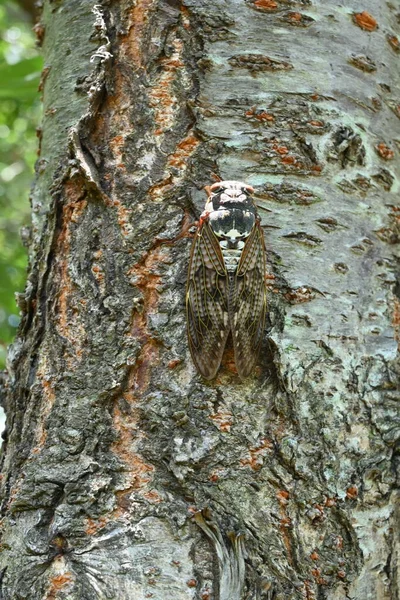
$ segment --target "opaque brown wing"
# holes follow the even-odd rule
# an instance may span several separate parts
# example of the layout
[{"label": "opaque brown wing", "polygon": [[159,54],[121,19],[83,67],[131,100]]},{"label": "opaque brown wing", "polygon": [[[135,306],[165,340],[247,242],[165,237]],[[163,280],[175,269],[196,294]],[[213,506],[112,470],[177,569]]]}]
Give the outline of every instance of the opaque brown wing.
[{"label": "opaque brown wing", "polygon": [[189,266],[186,296],[187,324],[189,346],[193,360],[201,374],[207,379],[213,379],[220,365],[225,345],[230,329],[228,311],[228,276],[218,240],[206,219],[200,226],[194,238]]},{"label": "opaque brown wing", "polygon": [[247,377],[255,366],[260,350],[265,326],[266,308],[266,265],[264,235],[258,218],[252,231],[246,241],[234,279],[229,301],[229,316],[234,349],[236,366],[240,377]]}]

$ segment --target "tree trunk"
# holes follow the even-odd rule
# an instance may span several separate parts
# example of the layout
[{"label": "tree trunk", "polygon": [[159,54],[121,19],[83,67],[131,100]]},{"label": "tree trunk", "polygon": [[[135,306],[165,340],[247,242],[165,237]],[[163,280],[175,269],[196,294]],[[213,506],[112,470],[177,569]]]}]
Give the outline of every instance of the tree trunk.
[{"label": "tree trunk", "polygon": [[[397,210],[400,100],[398,66],[400,12],[391,4],[376,0],[338,5],[332,0],[96,0],[45,0],[39,34],[44,40],[44,115],[36,182],[32,196],[33,219],[29,273],[19,334],[12,348],[3,388],[8,422],[3,456],[2,505],[1,599],[91,600],[100,598],[169,600],[316,599],[396,600],[399,593],[399,516],[396,507],[397,442],[399,438],[397,342],[400,322],[400,283],[396,276],[400,222]],[[185,282],[193,225],[205,203],[203,186],[211,182],[212,174],[253,184],[266,236],[269,320],[259,366],[245,382],[238,379],[229,349],[216,379],[207,383],[197,374],[189,356],[185,332]]]}]

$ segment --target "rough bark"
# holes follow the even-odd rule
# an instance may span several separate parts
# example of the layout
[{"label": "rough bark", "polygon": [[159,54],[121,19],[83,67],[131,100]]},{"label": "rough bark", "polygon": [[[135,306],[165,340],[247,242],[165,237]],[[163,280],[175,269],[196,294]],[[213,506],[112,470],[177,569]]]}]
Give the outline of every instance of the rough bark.
[{"label": "rough bark", "polygon": [[[2,599],[186,599],[215,600],[319,598],[324,599],[394,600],[399,594],[396,486],[399,430],[397,345],[399,336],[400,292],[398,258],[399,93],[398,48],[399,11],[393,4],[370,0],[338,6],[333,0],[120,0],[45,0],[40,29],[46,66],[43,74],[44,116],[36,182],[32,197],[33,219],[30,268],[19,335],[11,351],[3,387],[8,423],[2,463]],[[238,379],[229,350],[216,381],[205,383],[191,364],[185,337],[184,289],[192,225],[203,208],[205,186],[213,174],[254,184],[268,249],[269,323],[259,367],[248,381]]]}]

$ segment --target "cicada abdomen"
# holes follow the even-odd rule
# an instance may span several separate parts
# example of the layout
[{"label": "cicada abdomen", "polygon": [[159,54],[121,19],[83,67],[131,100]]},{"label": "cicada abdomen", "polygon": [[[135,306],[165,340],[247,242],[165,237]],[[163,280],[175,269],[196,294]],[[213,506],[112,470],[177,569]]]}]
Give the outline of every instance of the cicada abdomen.
[{"label": "cicada abdomen", "polygon": [[256,364],[262,341],[265,323],[266,310],[265,249],[263,232],[252,195],[254,191],[250,185],[236,181],[220,181],[209,188],[209,195],[194,238],[189,266],[186,296],[187,320],[189,346],[193,360],[200,373],[207,379],[212,379],[218,371],[229,333],[232,337],[236,365],[240,378],[248,376]]}]

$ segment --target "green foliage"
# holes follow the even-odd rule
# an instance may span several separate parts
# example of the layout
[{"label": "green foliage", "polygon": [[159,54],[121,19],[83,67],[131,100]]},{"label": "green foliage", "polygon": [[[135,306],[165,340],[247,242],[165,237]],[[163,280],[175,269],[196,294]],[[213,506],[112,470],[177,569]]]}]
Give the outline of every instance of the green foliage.
[{"label": "green foliage", "polygon": [[27,58],[22,60],[15,64],[10,65],[6,62],[0,62],[0,80],[4,82],[2,88],[0,88],[0,99],[13,99],[19,102],[22,98],[24,103],[37,100],[37,93],[38,81],[42,66],[42,61],[40,57]]},{"label": "green foliage", "polygon": [[29,224],[29,190],[33,177],[33,169],[37,149],[36,128],[40,118],[40,103],[38,89],[42,61],[35,46],[35,40],[30,19],[13,1],[0,2],[0,248],[0,367],[4,366],[6,347],[12,340],[19,322],[19,311],[15,303],[14,293],[23,291],[26,274],[27,256],[20,239],[20,228]]}]

